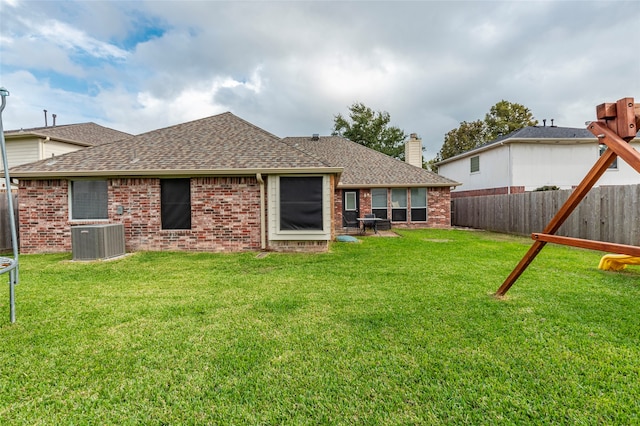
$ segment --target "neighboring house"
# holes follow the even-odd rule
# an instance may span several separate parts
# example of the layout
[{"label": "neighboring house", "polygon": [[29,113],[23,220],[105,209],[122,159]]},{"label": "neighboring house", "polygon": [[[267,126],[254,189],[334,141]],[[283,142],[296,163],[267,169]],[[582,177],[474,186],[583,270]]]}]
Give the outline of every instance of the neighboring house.
[{"label": "neighboring house", "polygon": [[[19,165],[41,160],[79,150],[87,147],[128,138],[133,135],[91,123],[86,123],[62,125],[25,129],[5,131],[5,141],[9,168]],[[0,170],[4,169],[0,163]],[[4,189],[4,181],[1,185]]]},{"label": "neighboring house", "polygon": [[[324,251],[342,225],[340,201],[343,189],[353,189],[359,194],[361,215],[374,208],[387,210],[394,217],[395,201],[406,213],[397,223],[409,226],[449,226],[449,190],[455,182],[365,148],[341,138],[291,138],[283,140],[229,113],[214,116],[142,134],[120,142],[102,144],[64,155],[12,168],[11,175],[19,179],[20,240],[22,253],[71,251],[71,226],[98,223],[120,223],[124,225],[127,250],[186,250],[215,252],[254,250],[297,251]],[[390,203],[371,205],[372,189],[384,189]],[[342,153],[339,159],[318,147],[325,145]],[[406,201],[393,191],[403,187]],[[425,207],[422,195],[426,190],[428,199]],[[413,208],[427,210],[413,215]],[[419,202],[412,202],[414,191]]]},{"label": "neighboring house", "polygon": [[[590,132],[585,129],[550,126],[530,126],[513,132],[482,146],[437,163],[439,173],[463,183],[450,194],[452,198],[471,196],[516,193],[535,190],[546,186],[570,189],[578,185],[595,163],[606,147],[598,144],[598,139]],[[636,171],[622,160],[618,159],[599,180],[596,185],[624,185],[640,183],[640,177]],[[636,150],[640,150],[640,140],[636,138],[630,143]]]}]

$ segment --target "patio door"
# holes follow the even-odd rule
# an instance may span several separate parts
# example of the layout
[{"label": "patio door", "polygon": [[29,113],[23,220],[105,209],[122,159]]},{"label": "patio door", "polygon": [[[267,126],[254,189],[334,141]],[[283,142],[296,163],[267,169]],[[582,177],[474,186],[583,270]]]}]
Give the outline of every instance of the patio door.
[{"label": "patio door", "polygon": [[357,219],[359,216],[359,193],[358,189],[353,191],[343,191],[342,215],[343,219],[343,226],[353,226],[358,224]]}]

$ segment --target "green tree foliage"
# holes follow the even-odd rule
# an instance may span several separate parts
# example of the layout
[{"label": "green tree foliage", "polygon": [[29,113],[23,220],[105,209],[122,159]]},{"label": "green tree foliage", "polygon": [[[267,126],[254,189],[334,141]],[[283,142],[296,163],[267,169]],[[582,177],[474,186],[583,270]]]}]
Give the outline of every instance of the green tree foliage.
[{"label": "green tree foliage", "polygon": [[334,124],[332,135],[342,136],[352,141],[383,153],[395,158],[404,160],[404,142],[407,137],[404,131],[394,126],[389,126],[390,120],[390,116],[388,112],[376,112],[362,103],[356,102],[349,107],[349,118],[344,118],[341,113],[334,116]]},{"label": "green tree foliage", "polygon": [[478,120],[471,122],[463,121],[458,128],[453,129],[446,134],[443,145],[436,157],[435,162],[446,159],[475,148],[514,131],[529,126],[533,126],[538,124],[529,109],[523,105],[502,100],[495,104],[485,116],[484,120]]},{"label": "green tree foliage", "polygon": [[512,103],[502,100],[491,108],[489,113],[485,115],[486,133],[486,140],[487,142],[515,131],[528,126],[534,126],[538,124],[538,121],[534,119],[533,115],[529,109],[522,105],[517,103]]},{"label": "green tree foliage", "polygon": [[475,120],[477,121],[469,122],[463,121],[458,128],[453,129],[446,134],[444,143],[439,153],[442,159],[449,158],[458,154],[474,148],[484,143],[486,139],[485,135],[486,131],[486,127],[484,122],[480,120]]}]

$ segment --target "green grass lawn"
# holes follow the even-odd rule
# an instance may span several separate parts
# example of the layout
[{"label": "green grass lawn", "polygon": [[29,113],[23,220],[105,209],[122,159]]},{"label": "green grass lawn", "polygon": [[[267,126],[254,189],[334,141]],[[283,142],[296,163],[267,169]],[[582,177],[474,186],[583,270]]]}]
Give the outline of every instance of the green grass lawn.
[{"label": "green grass lawn", "polygon": [[84,263],[70,262],[70,255],[22,255],[20,284],[17,288],[17,323],[9,324],[8,276],[2,276],[4,290],[0,299],[0,424],[309,424],[640,424],[640,266],[620,272],[606,272],[596,269],[602,253],[548,245],[502,300],[491,297],[531,244],[531,240],[488,233],[447,230],[400,231],[401,238],[363,238],[361,243],[335,243],[327,254],[273,254],[260,258],[253,254],[138,253],[116,261]]}]

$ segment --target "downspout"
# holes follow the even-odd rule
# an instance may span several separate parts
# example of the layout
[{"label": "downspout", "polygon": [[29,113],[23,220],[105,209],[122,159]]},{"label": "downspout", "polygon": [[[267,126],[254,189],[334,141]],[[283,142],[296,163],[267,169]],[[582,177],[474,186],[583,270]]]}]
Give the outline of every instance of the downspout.
[{"label": "downspout", "polygon": [[260,230],[261,246],[261,250],[266,250],[266,235],[265,212],[266,209],[265,204],[265,183],[260,172],[255,175],[260,186]]},{"label": "downspout", "polygon": [[512,170],[512,161],[511,144],[508,144],[508,192],[507,192],[510,196],[511,192],[511,189],[513,181]]}]

